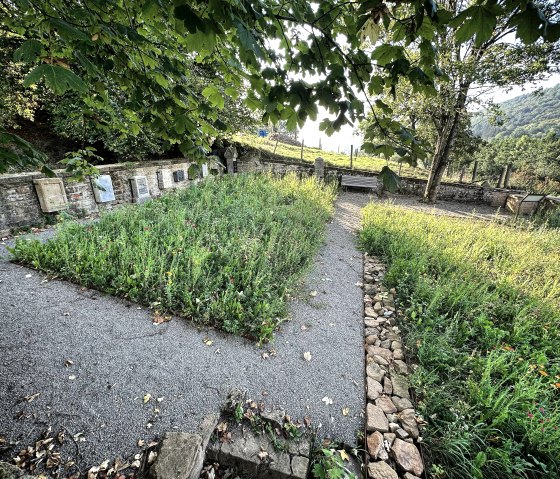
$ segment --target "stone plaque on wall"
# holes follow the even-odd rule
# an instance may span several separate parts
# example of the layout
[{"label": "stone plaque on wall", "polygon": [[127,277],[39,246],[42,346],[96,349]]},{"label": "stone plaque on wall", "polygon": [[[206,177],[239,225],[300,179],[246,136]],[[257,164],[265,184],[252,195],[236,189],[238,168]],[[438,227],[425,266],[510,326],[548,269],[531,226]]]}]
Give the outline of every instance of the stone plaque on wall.
[{"label": "stone plaque on wall", "polygon": [[43,212],[53,212],[62,210],[68,208],[68,203],[63,182],[61,178],[44,178],[33,180],[40,204],[41,208]]},{"label": "stone plaque on wall", "polygon": [[[160,190],[168,189],[173,187],[172,177],[171,172],[169,169],[161,169],[156,172],[158,182],[158,186]],[[174,172],[173,175],[174,177]]]},{"label": "stone plaque on wall", "polygon": [[91,178],[92,186],[96,202],[101,203],[113,201],[115,200],[115,196],[111,176],[109,175],[101,175],[97,178]]},{"label": "stone plaque on wall", "polygon": [[201,170],[202,172],[202,176],[203,178],[207,177],[209,173],[208,164],[204,163],[202,166]]},{"label": "stone plaque on wall", "polygon": [[147,180],[146,176],[133,176],[130,180],[132,191],[133,201],[136,203],[142,203],[150,199],[150,195],[148,187]]},{"label": "stone plaque on wall", "polygon": [[180,182],[185,180],[185,177],[184,170],[177,170],[173,172],[173,178],[175,182]]}]

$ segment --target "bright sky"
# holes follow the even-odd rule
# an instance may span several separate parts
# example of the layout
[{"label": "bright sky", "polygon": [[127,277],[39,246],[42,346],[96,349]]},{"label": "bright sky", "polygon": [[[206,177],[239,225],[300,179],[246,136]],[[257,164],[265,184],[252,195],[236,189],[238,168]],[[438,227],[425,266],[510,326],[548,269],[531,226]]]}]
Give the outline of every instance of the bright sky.
[{"label": "bright sky", "polygon": [[[351,144],[358,148],[362,141],[357,131],[357,125],[353,127],[346,125],[340,131],[335,133],[330,137],[319,131],[319,124],[321,120],[327,116],[325,110],[320,110],[317,121],[308,121],[299,132],[299,140],[304,139],[305,146],[318,147],[320,141],[324,150],[337,152],[338,151],[349,153]],[[547,80],[533,84],[526,85],[524,88],[520,87],[515,87],[508,91],[503,89],[497,90],[491,95],[495,102],[501,102],[536,90],[541,87],[548,88],[560,83],[560,74],[554,74]]]}]

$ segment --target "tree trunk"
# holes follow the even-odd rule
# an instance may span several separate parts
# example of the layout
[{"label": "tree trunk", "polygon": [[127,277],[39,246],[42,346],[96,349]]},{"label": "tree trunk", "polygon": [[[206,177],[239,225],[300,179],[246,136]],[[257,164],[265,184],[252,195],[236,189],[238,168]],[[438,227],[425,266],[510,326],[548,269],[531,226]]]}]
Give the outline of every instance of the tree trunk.
[{"label": "tree trunk", "polygon": [[461,84],[458,93],[454,108],[454,112],[443,122],[443,126],[438,133],[435,152],[430,173],[424,194],[423,201],[427,203],[435,203],[437,196],[437,192],[445,171],[450,161],[450,155],[455,143],[461,119],[464,113],[464,109],[470,84],[470,82]]}]

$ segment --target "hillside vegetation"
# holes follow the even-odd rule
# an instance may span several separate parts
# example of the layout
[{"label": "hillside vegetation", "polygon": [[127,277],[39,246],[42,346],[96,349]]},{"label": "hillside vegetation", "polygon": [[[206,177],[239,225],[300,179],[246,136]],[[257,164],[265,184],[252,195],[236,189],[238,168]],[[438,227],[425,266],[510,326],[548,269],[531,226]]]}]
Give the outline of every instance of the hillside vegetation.
[{"label": "hillside vegetation", "polygon": [[500,125],[489,124],[491,115],[487,113],[475,116],[472,121],[472,130],[475,135],[487,139],[511,136],[533,135],[544,136],[551,130],[560,135],[560,84],[544,90],[541,93],[529,93],[498,104],[503,114],[498,117],[504,123]]}]

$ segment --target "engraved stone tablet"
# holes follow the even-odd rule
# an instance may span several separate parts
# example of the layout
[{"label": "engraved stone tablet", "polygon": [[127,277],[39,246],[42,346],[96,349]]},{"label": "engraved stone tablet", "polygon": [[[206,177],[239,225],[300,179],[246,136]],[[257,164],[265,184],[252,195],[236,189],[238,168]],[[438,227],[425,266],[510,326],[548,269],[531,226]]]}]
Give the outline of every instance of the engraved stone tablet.
[{"label": "engraved stone tablet", "polygon": [[209,173],[208,164],[204,163],[203,165],[202,163],[202,176],[203,178],[207,177]]},{"label": "engraved stone tablet", "polygon": [[156,172],[158,182],[158,186],[160,190],[168,189],[173,187],[173,184],[171,172],[169,169],[161,169]]},{"label": "engraved stone tablet", "polygon": [[39,200],[41,208],[43,212],[53,212],[62,210],[68,208],[68,203],[63,182],[61,178],[44,178],[33,180]]},{"label": "engraved stone tablet", "polygon": [[150,195],[148,187],[147,180],[145,176],[135,176],[130,179],[132,190],[133,201],[136,203],[142,203],[150,199]]},{"label": "engraved stone tablet", "polygon": [[92,178],[91,182],[96,202],[101,203],[113,201],[115,200],[115,196],[111,178],[110,175],[101,175],[97,178]]},{"label": "engraved stone tablet", "polygon": [[173,172],[173,178],[175,182],[180,182],[185,180],[185,177],[184,170],[178,170]]}]

